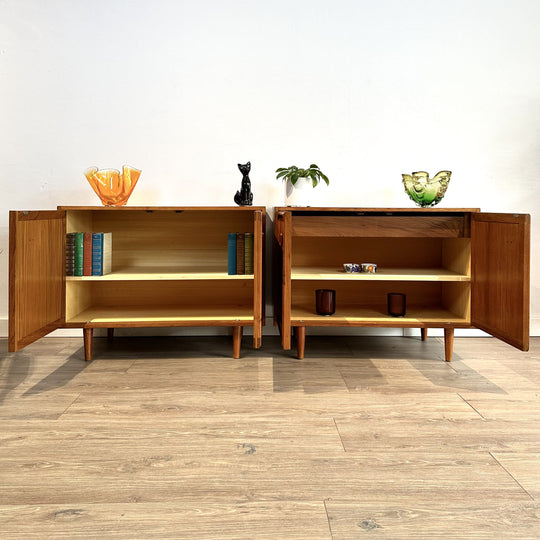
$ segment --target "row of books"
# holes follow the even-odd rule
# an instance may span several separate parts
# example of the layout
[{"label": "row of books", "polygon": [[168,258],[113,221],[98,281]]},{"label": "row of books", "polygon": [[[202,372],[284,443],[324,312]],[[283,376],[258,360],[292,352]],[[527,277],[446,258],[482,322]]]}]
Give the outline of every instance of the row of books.
[{"label": "row of books", "polygon": [[254,274],[253,258],[254,240],[253,233],[228,233],[228,275],[239,275]]},{"label": "row of books", "polygon": [[105,275],[111,272],[112,268],[112,233],[108,232],[104,233],[100,232],[95,233],[91,232],[75,232],[66,234],[66,276],[98,276]]}]

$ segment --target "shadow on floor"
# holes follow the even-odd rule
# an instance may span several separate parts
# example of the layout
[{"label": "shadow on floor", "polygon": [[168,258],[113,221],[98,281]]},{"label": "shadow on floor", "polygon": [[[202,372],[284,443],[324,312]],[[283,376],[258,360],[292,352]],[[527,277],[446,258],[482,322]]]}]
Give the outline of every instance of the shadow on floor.
[{"label": "shadow on floor", "polygon": [[[441,339],[431,338],[423,342],[415,337],[333,336],[309,336],[306,346],[306,358],[297,360],[295,350],[284,351],[277,336],[265,337],[261,349],[253,349],[250,336],[245,336],[242,343],[241,362],[266,360],[271,363],[273,392],[303,391],[307,393],[319,393],[337,390],[350,391],[375,390],[384,392],[397,383],[402,388],[408,387],[406,381],[400,382],[398,375],[412,369],[424,377],[408,391],[415,392],[446,390],[506,394],[504,390],[464,363],[456,353],[452,363],[444,362],[444,346]],[[126,371],[136,362],[155,362],[158,370],[160,360],[179,360],[178,370],[182,368],[181,359],[208,360],[239,362],[232,358],[232,338],[227,336],[167,337],[140,337],[94,338],[93,362],[85,363],[83,348],[65,347],[64,352],[72,352],[66,360],[23,394],[29,396],[63,387],[88,368],[99,370],[112,368],[117,361],[120,372]],[[22,351],[2,356],[2,386],[0,390],[0,402],[10,392],[25,381],[30,374],[41,353],[37,352],[35,356]],[[57,357],[63,353],[56,350]]]}]

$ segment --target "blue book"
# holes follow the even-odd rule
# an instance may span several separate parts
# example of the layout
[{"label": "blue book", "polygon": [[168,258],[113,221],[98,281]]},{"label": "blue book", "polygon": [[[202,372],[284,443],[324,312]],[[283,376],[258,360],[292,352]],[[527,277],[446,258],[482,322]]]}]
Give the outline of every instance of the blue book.
[{"label": "blue book", "polygon": [[228,275],[237,275],[237,233],[228,233]]},{"label": "blue book", "polygon": [[97,276],[105,275],[111,272],[112,268],[112,233],[92,233],[92,275]]}]

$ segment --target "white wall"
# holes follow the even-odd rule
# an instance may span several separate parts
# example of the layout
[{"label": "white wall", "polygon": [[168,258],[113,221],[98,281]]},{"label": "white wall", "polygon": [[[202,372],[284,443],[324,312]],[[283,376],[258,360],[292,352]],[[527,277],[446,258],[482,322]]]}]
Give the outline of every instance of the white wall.
[{"label": "white wall", "polygon": [[325,204],[340,206],[412,206],[401,187],[401,172],[453,170],[450,187],[441,207],[480,207],[484,210],[532,213],[531,332],[540,336],[539,222],[540,170],[540,3],[536,0],[290,0],[256,1],[184,0],[0,0],[0,184],[2,191],[0,219],[0,335],[7,335],[8,209],[53,209],[58,205],[101,204],[82,175],[87,166],[117,167],[127,163],[143,171],[129,205],[229,205],[241,179],[236,163],[250,161],[255,205],[283,205],[282,187],[273,172],[278,166],[318,164],[330,177],[332,186],[320,188]]}]

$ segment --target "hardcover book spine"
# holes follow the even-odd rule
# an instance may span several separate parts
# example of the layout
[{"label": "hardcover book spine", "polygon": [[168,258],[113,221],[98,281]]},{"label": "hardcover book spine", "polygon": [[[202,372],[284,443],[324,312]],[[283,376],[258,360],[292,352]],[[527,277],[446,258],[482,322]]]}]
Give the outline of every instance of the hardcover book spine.
[{"label": "hardcover book spine", "polygon": [[92,275],[99,276],[103,275],[103,233],[93,233],[92,238]]},{"label": "hardcover book spine", "polygon": [[237,275],[237,233],[228,233],[228,275]]},{"label": "hardcover book spine", "polygon": [[83,235],[83,276],[92,276],[92,233],[86,232]]},{"label": "hardcover book spine", "polygon": [[254,256],[253,252],[254,248],[254,238],[253,233],[245,233],[245,274],[250,274],[251,276],[254,272]]},{"label": "hardcover book spine", "polygon": [[111,273],[112,269],[112,233],[93,233],[92,250],[92,275],[102,276]]},{"label": "hardcover book spine", "polygon": [[84,235],[80,232],[76,232],[74,235],[74,276],[83,276],[83,262],[84,240]]},{"label": "hardcover book spine", "polygon": [[103,249],[102,253],[103,263],[103,275],[106,275],[112,272],[112,232],[103,233]]},{"label": "hardcover book spine", "polygon": [[74,276],[74,233],[66,233],[66,246],[65,250],[66,258],[66,276]]},{"label": "hardcover book spine", "polygon": [[237,233],[237,275],[245,275],[245,233]]}]

